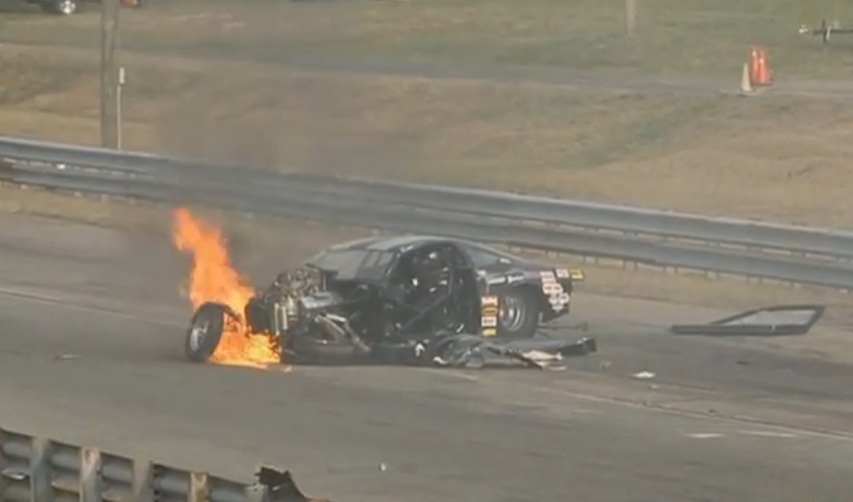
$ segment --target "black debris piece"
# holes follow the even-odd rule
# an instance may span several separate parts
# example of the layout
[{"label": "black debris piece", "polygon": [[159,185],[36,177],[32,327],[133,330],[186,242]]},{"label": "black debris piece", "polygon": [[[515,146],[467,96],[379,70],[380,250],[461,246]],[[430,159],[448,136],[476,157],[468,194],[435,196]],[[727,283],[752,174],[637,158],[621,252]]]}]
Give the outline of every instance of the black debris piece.
[{"label": "black debris piece", "polygon": [[675,324],[670,327],[670,332],[679,335],[749,336],[787,336],[807,334],[823,315],[826,307],[822,305],[779,305],[746,311],[735,315],[703,324]]}]

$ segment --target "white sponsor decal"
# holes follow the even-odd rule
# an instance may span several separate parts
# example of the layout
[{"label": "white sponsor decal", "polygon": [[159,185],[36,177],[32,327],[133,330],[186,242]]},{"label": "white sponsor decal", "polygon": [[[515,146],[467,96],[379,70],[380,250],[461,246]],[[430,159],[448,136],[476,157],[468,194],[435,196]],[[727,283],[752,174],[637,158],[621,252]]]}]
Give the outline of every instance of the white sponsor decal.
[{"label": "white sponsor decal", "polygon": [[550,304],[555,312],[559,312],[565,309],[570,302],[570,295],[566,292],[561,284],[557,280],[553,272],[547,271],[543,271],[539,273],[542,280],[542,290],[548,299],[549,304]]}]

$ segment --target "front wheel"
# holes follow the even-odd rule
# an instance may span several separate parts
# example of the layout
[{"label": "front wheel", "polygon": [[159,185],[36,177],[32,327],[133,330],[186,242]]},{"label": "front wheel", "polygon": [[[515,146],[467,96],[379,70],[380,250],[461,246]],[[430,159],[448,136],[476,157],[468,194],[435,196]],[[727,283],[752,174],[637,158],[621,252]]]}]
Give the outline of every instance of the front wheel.
[{"label": "front wheel", "polygon": [[200,363],[207,362],[215,352],[221,340],[224,331],[227,309],[223,305],[215,303],[204,303],[197,309],[190,322],[185,339],[185,354],[189,360]]},{"label": "front wheel", "polygon": [[534,336],[538,327],[540,314],[538,298],[534,292],[521,288],[515,288],[500,294],[500,308],[499,321],[500,335],[513,338],[530,338]]}]

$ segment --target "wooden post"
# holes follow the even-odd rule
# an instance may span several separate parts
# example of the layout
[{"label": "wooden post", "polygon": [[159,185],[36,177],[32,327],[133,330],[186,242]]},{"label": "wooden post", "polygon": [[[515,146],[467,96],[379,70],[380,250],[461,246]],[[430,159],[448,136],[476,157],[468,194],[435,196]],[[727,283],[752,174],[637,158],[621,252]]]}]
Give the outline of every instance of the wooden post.
[{"label": "wooden post", "polygon": [[628,39],[632,39],[635,33],[637,12],[637,0],[625,0],[626,20],[626,35]]},{"label": "wooden post", "polygon": [[106,148],[118,149],[118,101],[119,69],[117,53],[118,35],[119,0],[101,0],[101,80],[100,115],[101,145]]},{"label": "wooden post", "polygon": [[116,132],[116,148],[120,150],[123,148],[123,131],[122,108],[122,104],[123,87],[125,84],[125,68],[121,65],[118,69],[118,80],[116,90],[116,118],[115,122]]}]

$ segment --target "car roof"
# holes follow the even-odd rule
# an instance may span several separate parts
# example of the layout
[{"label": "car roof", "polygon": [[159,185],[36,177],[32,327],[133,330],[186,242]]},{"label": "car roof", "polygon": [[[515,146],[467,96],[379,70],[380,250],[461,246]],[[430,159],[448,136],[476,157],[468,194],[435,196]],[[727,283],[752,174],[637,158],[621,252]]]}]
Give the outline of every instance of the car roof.
[{"label": "car roof", "polygon": [[415,247],[431,243],[448,242],[457,242],[453,239],[442,237],[423,235],[398,235],[394,236],[381,236],[358,239],[337,244],[329,247],[330,250],[356,250],[395,251],[410,247]]},{"label": "car roof", "polygon": [[390,252],[401,252],[413,247],[417,247],[428,244],[445,243],[452,243],[464,248],[467,248],[468,252],[485,252],[509,260],[517,266],[538,268],[547,266],[534,259],[519,256],[503,250],[495,248],[486,244],[456,238],[427,235],[397,235],[389,236],[376,236],[347,241],[330,246],[319,254],[331,251],[348,251],[352,250]]}]

